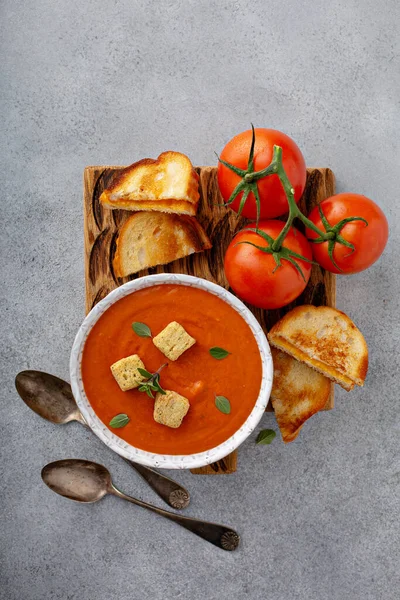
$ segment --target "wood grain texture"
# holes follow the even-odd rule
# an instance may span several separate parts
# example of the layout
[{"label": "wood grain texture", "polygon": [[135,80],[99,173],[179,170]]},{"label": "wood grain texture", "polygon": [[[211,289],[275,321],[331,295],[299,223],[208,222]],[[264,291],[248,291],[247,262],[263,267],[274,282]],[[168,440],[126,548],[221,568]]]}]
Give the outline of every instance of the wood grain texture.
[{"label": "wood grain texture", "polygon": [[[245,218],[238,218],[234,212],[221,205],[222,201],[217,184],[216,167],[197,167],[200,178],[200,200],[197,218],[206,231],[213,245],[210,250],[181,259],[169,264],[147,269],[127,278],[117,278],[114,273],[112,263],[119,228],[132,213],[128,211],[103,209],[99,202],[100,193],[109,186],[113,178],[123,167],[91,166],[84,170],[84,221],[86,312],[90,311],[92,307],[114,289],[127,281],[150,274],[167,272],[193,275],[207,279],[229,289],[223,267],[223,260],[226,249],[236,231],[241,229],[246,222]],[[294,303],[281,309],[268,311],[248,306],[266,332],[287,312],[296,305],[307,304],[335,306],[336,296],[335,275],[327,272],[317,266],[313,266],[310,280],[304,292]],[[335,179],[331,170],[326,168],[308,168],[307,173],[307,181],[305,190],[299,205],[306,215],[316,204],[335,193]],[[237,469],[237,451],[224,459],[212,465],[191,471],[198,474],[209,474],[232,473]],[[325,410],[333,409],[334,401],[333,383],[331,394]],[[298,228],[302,230],[302,223],[297,223]]]}]

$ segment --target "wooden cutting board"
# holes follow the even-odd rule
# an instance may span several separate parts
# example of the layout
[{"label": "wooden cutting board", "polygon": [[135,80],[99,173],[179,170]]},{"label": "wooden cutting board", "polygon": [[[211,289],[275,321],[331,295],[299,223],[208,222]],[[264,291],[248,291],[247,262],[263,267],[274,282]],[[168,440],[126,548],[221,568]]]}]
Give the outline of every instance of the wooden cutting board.
[{"label": "wooden cutting board", "polygon": [[[244,218],[238,218],[233,211],[220,205],[222,201],[217,184],[217,167],[197,167],[200,178],[200,200],[197,218],[206,231],[213,245],[210,250],[187,257],[166,265],[144,270],[128,278],[116,278],[113,271],[112,262],[119,228],[131,213],[127,211],[103,209],[99,202],[99,198],[104,188],[109,186],[113,178],[123,167],[99,166],[90,166],[84,170],[84,217],[86,312],[115,288],[132,279],[150,274],[167,272],[184,273],[201,277],[216,283],[228,289],[229,287],[223,268],[223,260],[226,249],[236,231],[241,229],[246,222]],[[313,266],[310,280],[304,292],[295,302],[288,306],[278,310],[267,311],[249,306],[252,311],[266,332],[287,312],[296,305],[307,304],[335,306],[336,294],[335,275],[327,272],[317,266]],[[317,204],[335,193],[335,180],[333,172],[327,168],[308,168],[307,173],[307,181],[305,190],[299,205],[306,214]],[[237,462],[236,450],[224,459],[206,467],[192,470],[197,474],[208,474],[231,473],[236,470]],[[333,383],[331,394],[325,410],[332,409],[334,404]],[[302,224],[298,222],[296,226],[302,229]]]}]

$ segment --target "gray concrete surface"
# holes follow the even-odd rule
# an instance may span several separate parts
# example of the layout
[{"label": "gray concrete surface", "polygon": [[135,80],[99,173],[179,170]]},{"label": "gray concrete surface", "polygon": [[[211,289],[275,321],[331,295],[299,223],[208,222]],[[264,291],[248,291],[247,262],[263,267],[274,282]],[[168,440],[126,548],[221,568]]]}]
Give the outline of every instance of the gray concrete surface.
[{"label": "gray concrete surface", "polygon": [[[372,0],[190,1],[2,0],[0,11],[2,140],[1,147],[1,314],[3,327],[1,353],[1,600],[135,600],[240,598],[278,600],[394,600],[400,593],[399,333],[399,184],[400,12],[397,0]],[[237,554],[224,553],[177,527],[112,497],[92,506],[82,506],[57,497],[42,484],[39,471],[46,462],[66,457],[81,457],[105,463],[122,489],[153,502],[156,498],[127,466],[80,425],[57,428],[30,414],[15,394],[13,378],[20,369],[37,368],[68,378],[69,349],[84,314],[82,207],[82,172],[85,164],[122,164],[172,148],[186,152],[196,164],[214,164],[215,155],[233,134],[248,128],[249,123],[283,129],[300,144],[309,165],[329,166],[335,171],[339,191],[360,191],[378,201],[390,220],[391,242],[381,260],[370,271],[338,281],[338,306],[349,313],[364,332],[370,347],[370,369],[365,389],[347,393],[337,388],[335,410],[312,418],[296,442],[286,447],[277,439],[270,447],[256,447],[254,436],[241,447],[238,473],[228,477],[197,477],[187,473],[175,474],[194,495],[189,514],[231,524],[241,531],[243,542]],[[267,413],[259,427],[275,427],[273,415]]]}]

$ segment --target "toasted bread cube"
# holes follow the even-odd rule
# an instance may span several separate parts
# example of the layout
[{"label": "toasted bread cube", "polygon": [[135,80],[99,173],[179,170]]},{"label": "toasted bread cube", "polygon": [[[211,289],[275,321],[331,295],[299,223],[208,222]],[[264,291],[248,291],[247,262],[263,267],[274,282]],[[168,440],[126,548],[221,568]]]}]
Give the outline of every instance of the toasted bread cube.
[{"label": "toasted bread cube", "polygon": [[158,335],[153,338],[153,342],[158,349],[171,361],[176,361],[182,354],[196,343],[196,340],[189,335],[183,327],[177,322],[173,321],[166,326]]},{"label": "toasted bread cube", "polygon": [[142,361],[138,355],[131,355],[118,361],[111,365],[111,370],[114,377],[122,391],[126,391],[138,387],[145,378],[139,373],[138,368],[146,369]]},{"label": "toasted bread cube", "polygon": [[188,399],[174,391],[166,390],[166,394],[157,393],[156,395],[154,409],[154,420],[158,423],[165,425],[172,428],[179,428],[182,422],[189,409],[190,405]]}]

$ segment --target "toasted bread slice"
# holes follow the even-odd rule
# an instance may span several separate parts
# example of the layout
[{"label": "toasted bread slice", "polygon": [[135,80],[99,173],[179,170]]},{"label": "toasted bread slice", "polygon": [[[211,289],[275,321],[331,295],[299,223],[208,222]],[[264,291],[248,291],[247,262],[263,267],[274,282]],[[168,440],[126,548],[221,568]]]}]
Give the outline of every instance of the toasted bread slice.
[{"label": "toasted bread slice", "polygon": [[295,439],[306,420],[322,409],[328,400],[332,385],[330,380],[311,368],[282,351],[272,348],[274,371],[271,399],[278,425],[284,442],[289,443]]},{"label": "toasted bread slice", "polygon": [[298,360],[305,363],[349,391],[356,385],[363,386],[368,368],[368,349],[365,339],[360,331],[346,314],[336,309],[325,306],[315,307],[311,305],[304,305],[295,308],[284,316],[278,323],[273,326],[268,335],[268,339],[272,345],[286,352]]},{"label": "toasted bread slice", "polygon": [[101,205],[114,209],[121,209],[137,211],[156,211],[195,215],[199,200],[199,193],[198,188],[199,178],[188,157],[178,152],[169,151],[161,154],[157,160],[146,158],[131,165],[120,172],[110,187],[103,191],[100,197]]},{"label": "toasted bread slice", "polygon": [[155,212],[137,212],[128,218],[119,233],[115,255],[113,261],[114,274],[118,277],[124,277],[146,268],[168,263],[196,252],[200,252],[211,247],[210,240],[196,218],[183,215],[178,215]]}]

